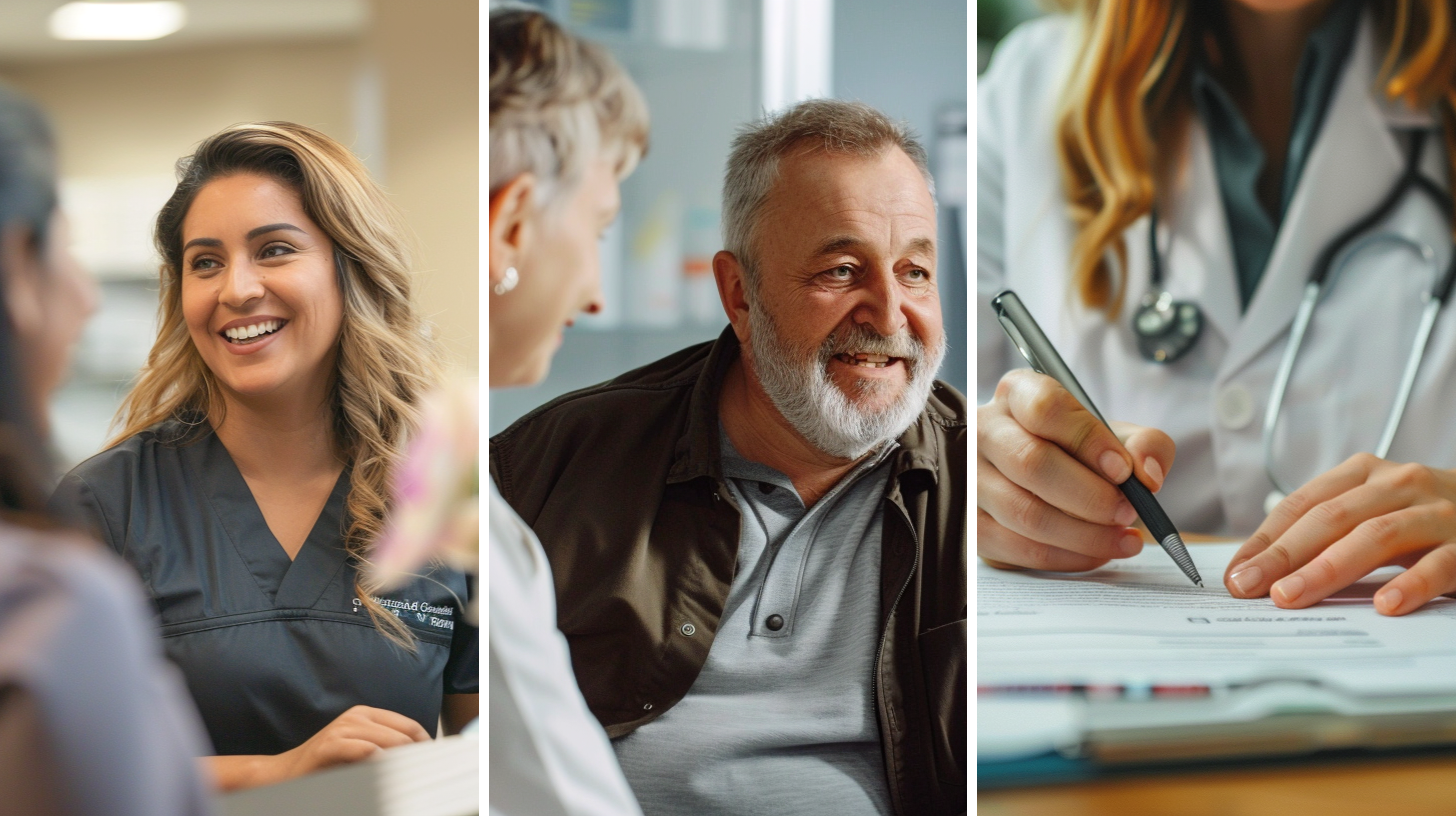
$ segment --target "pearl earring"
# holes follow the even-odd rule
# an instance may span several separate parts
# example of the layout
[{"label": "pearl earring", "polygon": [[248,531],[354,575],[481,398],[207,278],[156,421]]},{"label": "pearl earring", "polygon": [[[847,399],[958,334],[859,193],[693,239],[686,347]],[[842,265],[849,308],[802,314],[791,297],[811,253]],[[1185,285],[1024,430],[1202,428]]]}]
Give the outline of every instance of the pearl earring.
[{"label": "pearl earring", "polygon": [[503,295],[513,290],[519,282],[519,274],[515,267],[508,267],[506,270],[502,279],[492,287],[492,291],[497,295]]}]

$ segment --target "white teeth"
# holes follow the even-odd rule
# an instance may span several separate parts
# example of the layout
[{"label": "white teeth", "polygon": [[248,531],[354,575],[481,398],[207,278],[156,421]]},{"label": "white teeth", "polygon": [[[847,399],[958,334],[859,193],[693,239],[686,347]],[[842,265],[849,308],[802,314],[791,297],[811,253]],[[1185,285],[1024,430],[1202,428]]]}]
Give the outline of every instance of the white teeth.
[{"label": "white teeth", "polygon": [[892,358],[886,355],[876,354],[854,353],[846,353],[838,356],[842,361],[852,365],[863,367],[882,368],[887,366]]},{"label": "white teeth", "polygon": [[234,341],[240,341],[277,331],[281,326],[281,320],[268,320],[259,323],[241,327],[235,327],[227,329],[223,332],[226,337]]}]

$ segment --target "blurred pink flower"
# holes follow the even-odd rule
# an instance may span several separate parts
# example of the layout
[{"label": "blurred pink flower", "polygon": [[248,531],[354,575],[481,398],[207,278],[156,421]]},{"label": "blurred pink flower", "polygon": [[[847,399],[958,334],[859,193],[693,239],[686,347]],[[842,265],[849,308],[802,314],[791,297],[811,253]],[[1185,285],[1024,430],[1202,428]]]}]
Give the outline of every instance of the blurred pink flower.
[{"label": "blurred pink flower", "polygon": [[423,570],[435,559],[461,570],[477,571],[479,566],[479,420],[477,380],[463,377],[452,379],[422,399],[419,428],[407,444],[404,457],[391,480],[392,507],[385,530],[374,547],[368,572],[383,591],[394,587]]}]

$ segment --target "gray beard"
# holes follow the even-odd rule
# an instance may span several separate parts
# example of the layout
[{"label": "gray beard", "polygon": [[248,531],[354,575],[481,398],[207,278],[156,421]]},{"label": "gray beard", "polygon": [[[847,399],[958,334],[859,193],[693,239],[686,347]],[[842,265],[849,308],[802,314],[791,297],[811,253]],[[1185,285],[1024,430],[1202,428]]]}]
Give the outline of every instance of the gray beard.
[{"label": "gray beard", "polygon": [[[946,349],[944,337],[934,349],[927,350],[922,342],[907,331],[889,338],[856,324],[845,336],[831,334],[817,350],[797,350],[785,343],[773,319],[754,298],[749,311],[750,341],[743,352],[756,378],[779,412],[799,434],[819,451],[840,458],[855,460],[903,435],[925,407]],[[851,350],[902,358],[907,367],[907,381],[895,401],[883,409],[862,409],[829,378],[828,363],[837,354]],[[871,397],[897,386],[879,379],[858,378],[854,387],[856,396]]]}]

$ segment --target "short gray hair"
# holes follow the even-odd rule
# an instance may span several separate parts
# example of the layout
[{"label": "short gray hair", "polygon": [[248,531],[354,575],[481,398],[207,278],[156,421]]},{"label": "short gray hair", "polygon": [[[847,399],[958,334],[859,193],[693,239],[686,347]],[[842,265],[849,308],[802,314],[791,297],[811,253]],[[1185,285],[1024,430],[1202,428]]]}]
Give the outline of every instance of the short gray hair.
[{"label": "short gray hair", "polygon": [[923,175],[934,200],[934,182],[928,167],[927,153],[908,124],[894,121],[867,104],[830,99],[817,99],[801,102],[778,114],[766,116],[741,128],[734,140],[727,164],[723,193],[723,232],[725,249],[736,256],[744,270],[750,296],[756,292],[758,272],[754,243],[759,211],[777,180],[780,160],[793,153],[820,151],[866,157],[876,156],[888,148],[897,147],[909,157]]},{"label": "short gray hair", "polygon": [[532,172],[540,186],[537,207],[545,210],[565,192],[574,188],[591,162],[601,156],[612,162],[619,179],[630,173],[647,149],[649,120],[646,102],[634,82],[604,48],[571,35],[541,12],[515,9],[492,10],[489,23],[490,190],[492,194],[519,175]]}]

